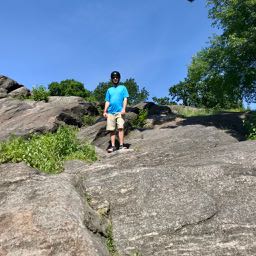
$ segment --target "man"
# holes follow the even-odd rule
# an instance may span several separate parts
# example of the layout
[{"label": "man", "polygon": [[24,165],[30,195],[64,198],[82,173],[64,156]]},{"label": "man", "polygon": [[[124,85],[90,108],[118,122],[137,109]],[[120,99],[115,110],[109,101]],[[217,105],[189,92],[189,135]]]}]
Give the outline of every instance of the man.
[{"label": "man", "polygon": [[111,79],[113,86],[108,89],[106,93],[105,102],[105,106],[103,114],[104,117],[107,118],[107,129],[110,133],[111,146],[108,150],[109,154],[110,153],[116,150],[115,143],[115,131],[117,126],[118,130],[119,144],[120,144],[119,149],[125,149],[124,144],[124,122],[123,115],[126,113],[127,99],[129,96],[128,92],[125,86],[121,84],[119,84],[121,76],[118,71],[113,71],[111,74]]}]

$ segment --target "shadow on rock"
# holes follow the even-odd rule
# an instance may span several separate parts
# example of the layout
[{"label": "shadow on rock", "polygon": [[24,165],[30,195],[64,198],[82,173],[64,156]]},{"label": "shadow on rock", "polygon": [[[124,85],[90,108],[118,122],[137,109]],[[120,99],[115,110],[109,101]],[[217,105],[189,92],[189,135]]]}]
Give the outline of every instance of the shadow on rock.
[{"label": "shadow on rock", "polygon": [[214,126],[217,128],[226,130],[227,133],[234,137],[239,141],[244,141],[245,139],[245,130],[243,125],[243,121],[245,118],[247,114],[243,112],[238,113],[230,112],[225,112],[217,114],[206,116],[199,116],[189,117],[180,121],[176,122],[176,125],[171,125],[162,127],[162,129],[172,128],[176,128],[179,126],[195,125],[197,124],[205,126]]}]

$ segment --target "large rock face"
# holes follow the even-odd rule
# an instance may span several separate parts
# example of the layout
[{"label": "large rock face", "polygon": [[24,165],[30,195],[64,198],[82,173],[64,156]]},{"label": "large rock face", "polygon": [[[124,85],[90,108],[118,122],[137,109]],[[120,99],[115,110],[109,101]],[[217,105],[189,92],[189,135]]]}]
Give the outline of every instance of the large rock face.
[{"label": "large rock face", "polygon": [[[99,217],[99,210],[109,214],[113,227],[113,236],[119,255],[132,255],[137,252],[144,255],[256,255],[256,234],[256,182],[255,178],[256,162],[256,144],[252,141],[239,141],[226,130],[221,130],[213,126],[191,125],[174,126],[168,123],[154,129],[131,133],[126,139],[131,145],[132,150],[102,155],[101,160],[89,166],[77,161],[69,162],[64,173],[57,176],[40,175],[23,164],[8,164],[0,166],[1,184],[1,196],[0,227],[2,231],[0,237],[1,255],[108,255],[104,242],[106,234],[106,222]],[[89,207],[82,195],[85,194],[91,199]]]},{"label": "large rock face", "polygon": [[65,175],[53,176],[48,176],[40,174],[33,169],[28,167],[23,164],[5,164],[0,166],[0,231],[0,255],[24,256],[57,255],[75,255],[88,256],[109,255],[104,242],[106,234],[106,224],[100,216],[90,208],[86,200],[85,191],[80,181],[70,176]]},{"label": "large rock face", "polygon": [[251,141],[239,142],[224,130],[195,124],[174,128],[167,128],[148,130],[138,134],[130,135],[128,140],[135,152],[117,153],[102,161],[86,169],[84,184],[94,200],[95,207],[106,199],[110,204],[110,212],[113,223],[114,237],[120,255],[129,255],[134,252],[139,252],[143,255],[256,255],[256,228],[256,182],[255,178],[256,172],[256,143]]},{"label": "large rock face", "polygon": [[97,108],[93,104],[85,102],[82,98],[73,96],[67,97],[59,97],[50,97],[49,102],[38,102],[27,100],[26,101],[9,98],[0,99],[0,140],[6,139],[8,137],[12,134],[21,136],[37,132],[41,133],[49,131],[55,131],[59,125],[65,123],[71,125],[82,126],[82,116],[86,114],[97,114]]}]

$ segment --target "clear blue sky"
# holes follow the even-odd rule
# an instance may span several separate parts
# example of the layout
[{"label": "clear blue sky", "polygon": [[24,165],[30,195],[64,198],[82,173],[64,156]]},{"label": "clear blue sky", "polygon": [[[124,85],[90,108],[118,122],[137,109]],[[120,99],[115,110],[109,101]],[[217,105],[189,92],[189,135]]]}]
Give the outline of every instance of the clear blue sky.
[{"label": "clear blue sky", "polygon": [[191,3],[186,0],[131,0],[127,1],[117,0],[10,0],[1,2],[1,12],[0,19],[1,29],[0,52],[0,74],[8,76],[29,88],[41,84],[45,86],[54,81],[59,82],[66,79],[74,79],[83,83],[87,89],[92,90],[101,82],[109,80],[111,70],[120,70],[123,80],[134,77],[140,88],[146,87],[151,97],[155,96],[159,97],[168,96],[169,87],[182,80],[186,75],[187,68],[193,55],[207,44],[208,38],[217,30],[211,27],[205,0],[197,0]]}]

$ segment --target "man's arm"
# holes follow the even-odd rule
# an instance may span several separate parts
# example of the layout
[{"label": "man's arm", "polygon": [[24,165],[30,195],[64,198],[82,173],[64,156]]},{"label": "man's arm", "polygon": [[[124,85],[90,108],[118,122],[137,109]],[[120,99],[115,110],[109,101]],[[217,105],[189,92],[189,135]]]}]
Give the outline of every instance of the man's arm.
[{"label": "man's arm", "polygon": [[105,104],[103,115],[103,116],[107,118],[107,111],[110,104],[110,102],[106,101]]},{"label": "man's arm", "polygon": [[123,103],[123,107],[121,113],[121,114],[125,114],[126,113],[127,101],[128,101],[127,98],[124,98]]}]

